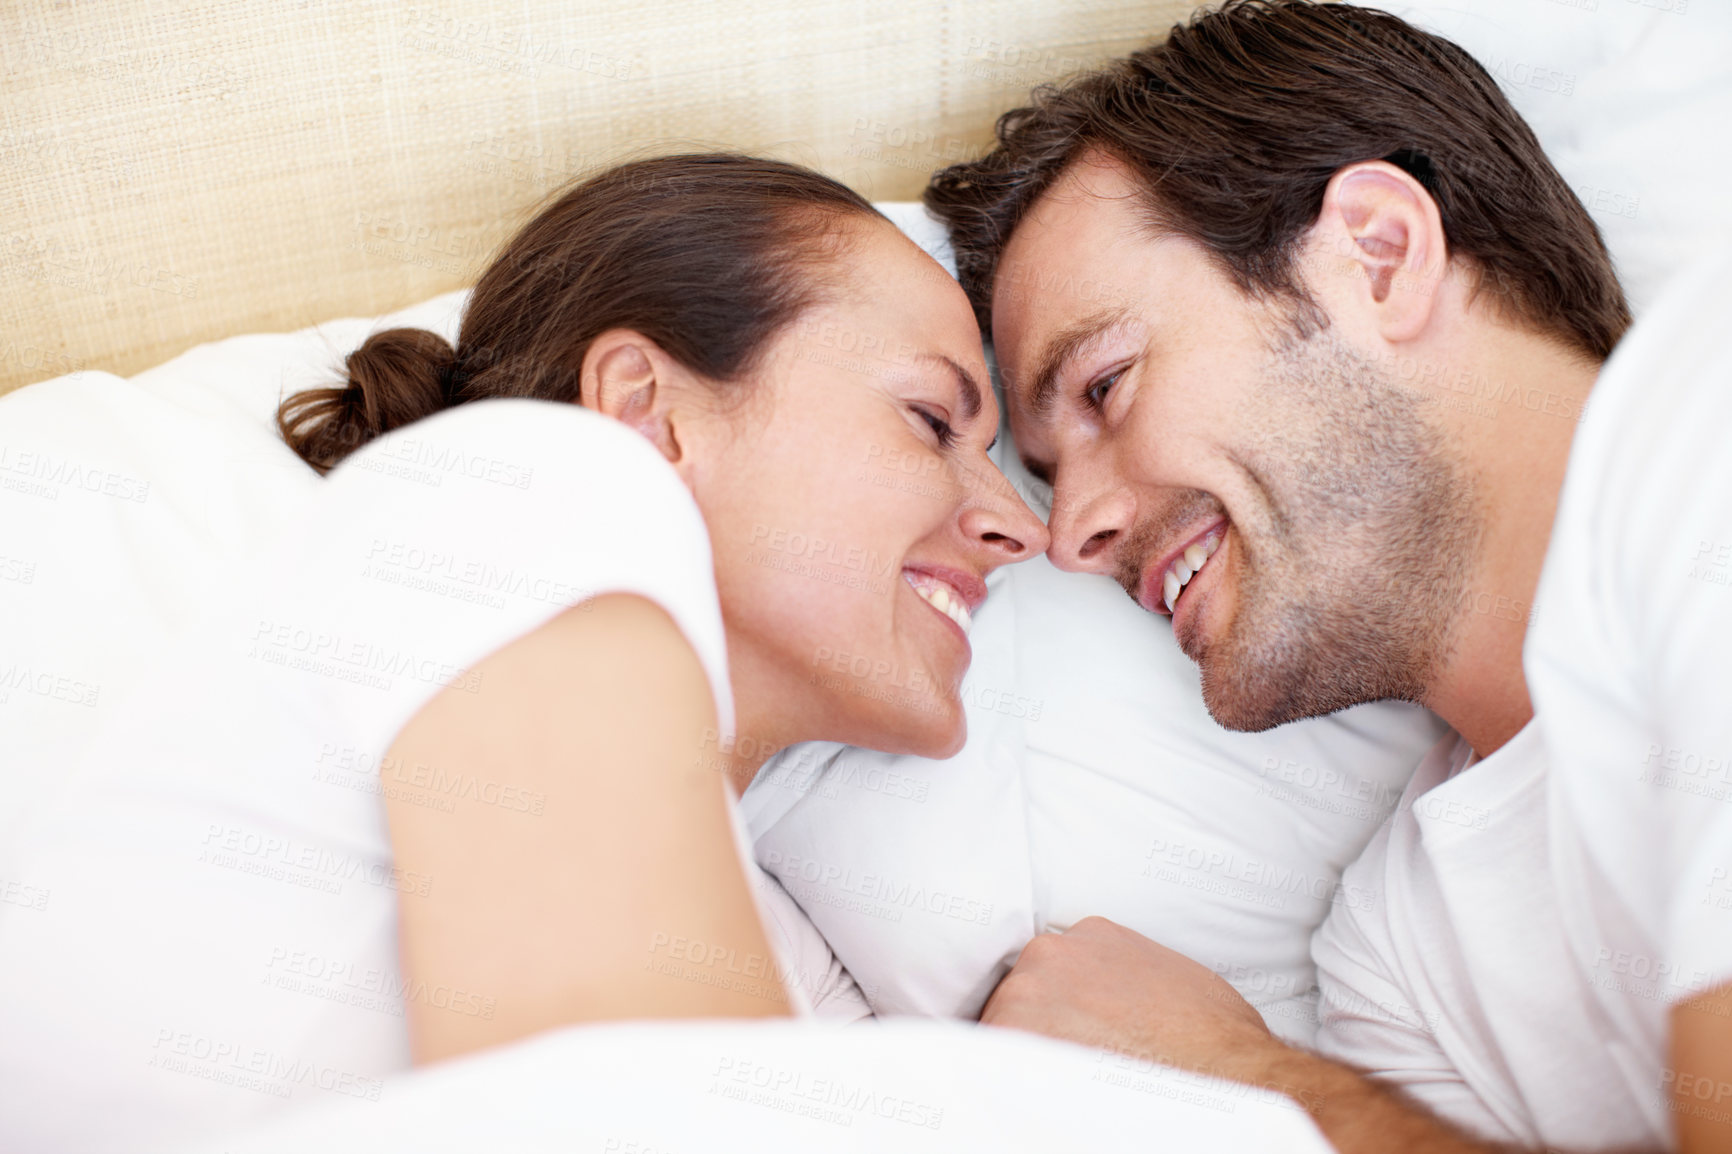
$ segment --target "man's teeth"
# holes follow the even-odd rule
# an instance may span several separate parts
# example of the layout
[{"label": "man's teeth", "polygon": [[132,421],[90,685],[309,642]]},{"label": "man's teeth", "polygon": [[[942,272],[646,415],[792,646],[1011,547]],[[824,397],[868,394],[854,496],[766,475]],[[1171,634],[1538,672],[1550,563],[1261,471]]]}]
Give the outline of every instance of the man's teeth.
[{"label": "man's teeth", "polygon": [[1163,579],[1163,597],[1166,608],[1170,614],[1180,592],[1218,549],[1221,541],[1217,533],[1210,533],[1201,543],[1189,546],[1169,568]]},{"label": "man's teeth", "polygon": [[904,576],[920,598],[945,614],[967,634],[971,626],[971,614],[963,597],[947,583],[926,575],[905,571]]}]

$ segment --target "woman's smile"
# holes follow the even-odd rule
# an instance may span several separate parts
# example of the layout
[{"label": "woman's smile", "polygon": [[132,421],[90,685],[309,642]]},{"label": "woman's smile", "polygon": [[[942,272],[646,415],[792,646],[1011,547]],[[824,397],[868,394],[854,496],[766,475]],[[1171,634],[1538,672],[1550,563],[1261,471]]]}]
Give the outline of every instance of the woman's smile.
[{"label": "woman's smile", "polygon": [[904,566],[902,576],[918,597],[942,616],[960,633],[965,642],[972,623],[972,614],[986,598],[984,581],[963,571],[929,566]]}]

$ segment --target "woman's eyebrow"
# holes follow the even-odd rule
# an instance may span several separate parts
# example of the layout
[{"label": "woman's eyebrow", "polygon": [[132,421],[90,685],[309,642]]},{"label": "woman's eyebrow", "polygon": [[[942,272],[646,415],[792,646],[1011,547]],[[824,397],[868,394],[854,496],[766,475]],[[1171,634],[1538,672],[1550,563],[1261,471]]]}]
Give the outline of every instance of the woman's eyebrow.
[{"label": "woman's eyebrow", "polygon": [[949,357],[930,353],[920,353],[915,359],[947,368],[956,378],[961,396],[963,411],[966,418],[972,419],[980,413],[982,406],[982,387],[970,372],[959,363]]}]

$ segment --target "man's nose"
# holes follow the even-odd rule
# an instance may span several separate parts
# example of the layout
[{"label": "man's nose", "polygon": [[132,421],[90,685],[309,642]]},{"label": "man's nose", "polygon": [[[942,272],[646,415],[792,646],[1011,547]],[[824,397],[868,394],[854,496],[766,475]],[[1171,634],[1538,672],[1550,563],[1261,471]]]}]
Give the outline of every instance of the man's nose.
[{"label": "man's nose", "polygon": [[1083,495],[1061,475],[1054,487],[1052,513],[1048,523],[1050,538],[1048,557],[1056,567],[1069,571],[1110,574],[1114,572],[1114,556],[1119,537],[1130,528],[1134,515],[1134,502],[1128,490],[1105,486]]}]

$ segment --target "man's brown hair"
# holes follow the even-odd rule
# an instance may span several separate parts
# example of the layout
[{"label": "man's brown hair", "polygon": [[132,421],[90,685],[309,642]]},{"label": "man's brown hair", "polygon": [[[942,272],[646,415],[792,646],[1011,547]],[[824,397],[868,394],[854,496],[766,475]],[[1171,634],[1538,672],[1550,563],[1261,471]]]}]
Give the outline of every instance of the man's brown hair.
[{"label": "man's brown hair", "polygon": [[1003,114],[996,126],[997,146],[980,158],[935,173],[923,199],[950,226],[961,280],[986,330],[997,261],[1017,224],[1066,167],[1088,151],[1104,152],[1126,163],[1142,180],[1153,225],[1202,244],[1244,292],[1309,306],[1295,263],[1302,234],[1318,219],[1327,182],[1341,167],[1366,160],[1385,159],[1417,178],[1438,204],[1452,262],[1459,259],[1506,316],[1599,362],[1609,354],[1631,319],[1600,232],[1489,73],[1460,47],[1379,10],[1301,0],[1231,0],[1174,28],[1167,39],[1066,83],[1037,88],[1030,105]]}]

